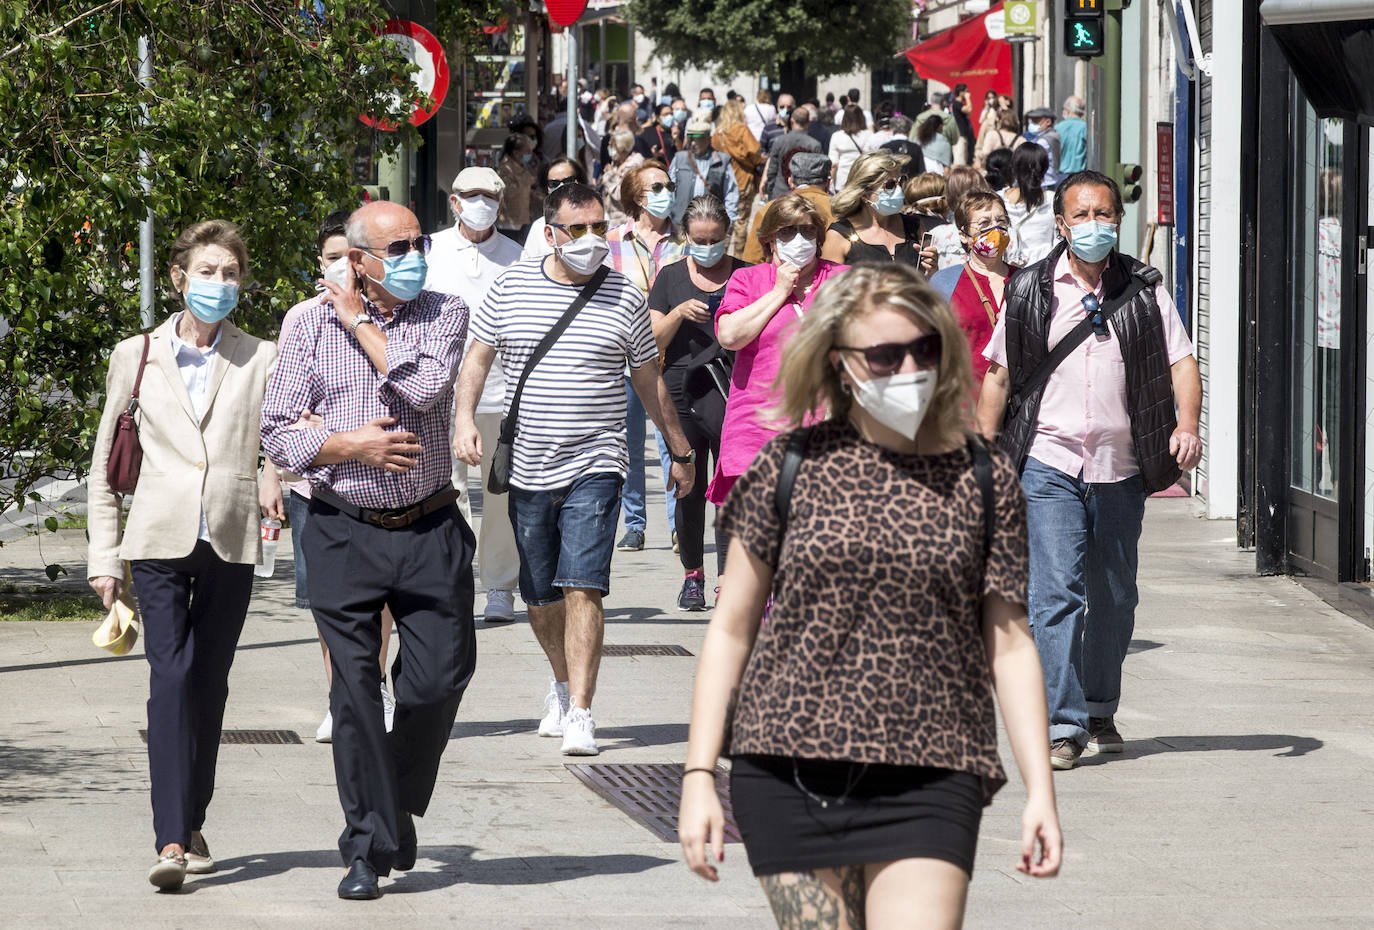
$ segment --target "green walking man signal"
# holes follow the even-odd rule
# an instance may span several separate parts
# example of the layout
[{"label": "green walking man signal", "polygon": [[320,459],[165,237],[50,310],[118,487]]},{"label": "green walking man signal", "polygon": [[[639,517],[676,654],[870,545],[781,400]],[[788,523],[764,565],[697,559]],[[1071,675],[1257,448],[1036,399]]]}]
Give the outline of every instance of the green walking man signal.
[{"label": "green walking man signal", "polygon": [[1067,56],[1087,59],[1103,55],[1105,42],[1104,31],[1104,0],[1066,0],[1063,28],[1064,52]]}]

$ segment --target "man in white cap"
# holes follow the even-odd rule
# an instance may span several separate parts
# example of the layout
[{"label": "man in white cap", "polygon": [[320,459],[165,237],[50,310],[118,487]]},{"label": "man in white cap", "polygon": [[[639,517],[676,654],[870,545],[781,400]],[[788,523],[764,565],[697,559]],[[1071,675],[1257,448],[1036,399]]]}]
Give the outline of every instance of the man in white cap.
[{"label": "man in white cap", "polygon": [[[481,306],[493,281],[503,271],[520,260],[522,246],[494,229],[505,185],[495,170],[485,167],[468,167],[459,173],[453,184],[450,205],[456,219],[454,226],[433,235],[425,289],[460,296],[468,307]],[[484,460],[481,474],[483,505],[476,549],[480,580],[488,595],[484,614],[486,622],[512,622],[515,616],[513,594],[518,581],[519,559],[505,496],[485,491],[490,458]],[[495,448],[504,406],[505,384],[501,366],[493,366],[486,380],[476,412],[476,423],[487,448]],[[468,466],[455,455],[452,466],[453,486],[460,491],[459,506],[468,522],[472,524],[468,487]],[[473,337],[470,329],[464,349],[465,356]]]},{"label": "man in white cap", "polygon": [[729,156],[715,150],[712,145],[713,124],[707,111],[703,109],[697,111],[687,125],[685,132],[687,145],[675,154],[670,166],[670,175],[677,184],[672,214],[674,224],[680,228],[688,205],[696,197],[711,194],[721,200],[732,224],[738,217],[739,189]]}]

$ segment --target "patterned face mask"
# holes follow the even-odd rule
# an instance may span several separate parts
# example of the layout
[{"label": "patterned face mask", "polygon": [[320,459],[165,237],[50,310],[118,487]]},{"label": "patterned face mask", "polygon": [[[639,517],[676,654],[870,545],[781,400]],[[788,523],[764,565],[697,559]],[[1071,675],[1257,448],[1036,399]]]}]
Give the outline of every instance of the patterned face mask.
[{"label": "patterned face mask", "polygon": [[999,228],[993,228],[978,235],[971,244],[970,250],[983,258],[995,258],[1000,259],[1005,253],[1010,243],[1010,237],[1006,230]]}]

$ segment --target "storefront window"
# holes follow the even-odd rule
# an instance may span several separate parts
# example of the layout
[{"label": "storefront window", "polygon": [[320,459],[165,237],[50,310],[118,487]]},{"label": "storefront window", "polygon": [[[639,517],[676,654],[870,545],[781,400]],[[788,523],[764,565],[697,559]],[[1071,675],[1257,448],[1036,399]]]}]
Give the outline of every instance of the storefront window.
[{"label": "storefront window", "polygon": [[1340,407],[1340,336],[1342,287],[1342,182],[1344,170],[1344,120],[1317,118],[1310,105],[1305,105],[1301,135],[1300,188],[1294,242],[1297,304],[1294,315],[1291,447],[1293,487],[1327,499],[1337,499]]}]

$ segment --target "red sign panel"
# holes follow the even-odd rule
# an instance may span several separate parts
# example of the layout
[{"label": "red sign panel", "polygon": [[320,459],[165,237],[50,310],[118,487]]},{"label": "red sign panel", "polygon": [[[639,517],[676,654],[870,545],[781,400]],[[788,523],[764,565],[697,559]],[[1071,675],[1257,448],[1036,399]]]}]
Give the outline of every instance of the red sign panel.
[{"label": "red sign panel", "polygon": [[1157,182],[1157,223],[1162,226],[1171,226],[1175,223],[1174,146],[1174,125],[1168,122],[1161,122],[1156,124],[1156,170],[1155,174]]},{"label": "red sign panel", "polygon": [[1003,39],[1001,31],[989,25],[989,18],[1001,19],[1003,6],[999,1],[986,13],[949,28],[906,50],[905,55],[922,78],[939,81],[952,87],[960,83],[968,84],[971,99],[979,106],[987,90],[1009,95],[1013,92],[1011,46]]},{"label": "red sign panel", "polygon": [[[437,113],[449,86],[449,71],[442,45],[432,33],[417,23],[401,20],[388,20],[378,32],[397,44],[405,57],[418,66],[420,70],[408,78],[415,91],[431,97],[433,102],[427,107],[423,105],[421,97],[417,95],[409,121],[413,125],[421,125]],[[365,124],[385,131],[394,131],[398,126],[364,113],[359,119]]]},{"label": "red sign panel", "polygon": [[572,26],[586,9],[586,0],[547,0],[547,8],[551,20],[564,27]]}]

